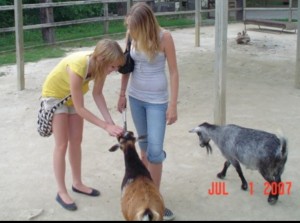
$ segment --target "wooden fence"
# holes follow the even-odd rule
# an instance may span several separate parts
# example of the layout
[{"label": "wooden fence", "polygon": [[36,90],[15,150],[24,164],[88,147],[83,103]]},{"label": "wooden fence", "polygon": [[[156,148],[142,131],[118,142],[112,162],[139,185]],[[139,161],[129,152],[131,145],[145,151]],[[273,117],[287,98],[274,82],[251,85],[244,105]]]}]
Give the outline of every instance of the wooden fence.
[{"label": "wooden fence", "polygon": [[[88,0],[82,1],[54,2],[45,0],[45,3],[33,4],[26,4],[22,5],[22,0],[14,0],[14,5],[4,6],[0,6],[0,11],[14,10],[15,14],[15,27],[0,28],[0,33],[9,32],[15,32],[16,38],[16,54],[18,69],[18,89],[20,90],[24,89],[24,62],[23,53],[24,49],[23,36],[23,30],[38,29],[46,29],[48,32],[48,38],[50,43],[56,41],[51,36],[51,29],[61,26],[97,22],[104,22],[104,33],[108,33],[110,21],[119,20],[123,20],[124,16],[117,15],[111,16],[108,11],[108,5],[112,3],[127,3],[127,11],[134,2],[141,1],[149,2],[154,4],[154,0]],[[37,8],[44,9],[49,11],[56,7],[93,4],[99,4],[99,3],[103,4],[103,16],[99,17],[59,22],[54,22],[50,17],[45,19],[46,23],[31,25],[27,25],[23,26],[23,9],[32,9]],[[211,13],[214,17],[215,8],[209,9],[202,9],[200,2],[202,3],[202,0],[195,0],[195,9],[192,10],[160,12],[155,12],[156,16],[188,15],[195,16],[196,36],[196,46],[199,46],[199,27],[201,18],[200,13]],[[243,15],[245,12],[245,0],[227,0],[228,7],[228,13],[231,18],[233,14],[236,19],[238,12],[242,14],[241,20],[243,19]],[[283,8],[283,10],[295,10],[297,9]],[[179,3],[184,0],[178,0]]]},{"label": "wooden fence", "polygon": [[[84,19],[75,20],[59,22],[50,22],[42,24],[29,25],[23,26],[23,30],[46,28],[56,27],[70,25],[88,23],[96,22],[101,21],[108,23],[110,21],[115,20],[119,20],[124,19],[124,16],[110,16],[108,12],[108,4],[113,3],[119,3],[126,2],[128,8],[132,4],[133,0],[89,0],[87,1],[77,1],[48,3],[30,4],[26,4],[22,5],[22,9],[31,9],[40,8],[40,9],[44,8],[49,11],[56,7],[71,6],[78,5],[99,4],[99,3],[103,4],[104,9],[104,13],[103,17],[88,18]],[[14,5],[9,5],[11,6],[0,6],[0,11],[12,10],[16,10]],[[7,32],[11,32],[15,31],[15,27],[8,27],[6,28],[0,28],[0,33]],[[47,19],[50,20],[52,19]]]},{"label": "wooden fence", "polygon": [[[101,17],[88,18],[84,19],[75,20],[59,22],[51,22],[40,24],[31,25],[27,25],[23,26],[23,30],[37,29],[46,28],[56,27],[70,25],[87,23],[98,22],[102,22],[106,23],[105,27],[105,33],[109,32],[107,29],[109,26],[109,21],[118,20],[123,20],[125,16],[121,15],[110,15],[108,11],[108,4],[115,3],[127,3],[127,12],[131,5],[135,2],[142,1],[140,0],[89,0],[87,1],[77,1],[48,3],[30,4],[26,4],[22,5],[22,8],[25,9],[46,8],[44,9],[50,10],[57,7],[93,4],[99,4],[99,3],[103,4],[104,10],[104,15]],[[195,11],[194,9],[192,10],[179,11],[167,12],[156,12],[155,15],[158,16],[184,15],[194,15]],[[14,32],[16,27],[7,27],[5,28],[0,28],[0,33],[7,32]],[[0,11],[14,10],[16,6],[12,5],[6,6],[0,6]],[[244,9],[231,6],[229,11],[241,11]],[[200,9],[200,13],[203,12],[214,12],[215,9]],[[144,0],[146,2],[152,2],[154,1]],[[200,1],[196,0],[194,1]]]}]

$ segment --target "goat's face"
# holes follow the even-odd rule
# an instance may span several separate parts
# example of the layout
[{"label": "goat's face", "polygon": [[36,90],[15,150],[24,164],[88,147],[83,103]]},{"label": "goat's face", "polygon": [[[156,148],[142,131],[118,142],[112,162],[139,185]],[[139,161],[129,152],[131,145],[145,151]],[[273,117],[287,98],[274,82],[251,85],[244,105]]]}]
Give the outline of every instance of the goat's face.
[{"label": "goat's face", "polygon": [[122,135],[117,138],[119,143],[117,144],[116,144],[109,149],[110,152],[112,152],[116,151],[119,147],[123,152],[126,147],[126,145],[131,144],[135,144],[135,142],[141,139],[143,139],[147,136],[141,136],[137,138],[135,137],[133,132],[131,131],[127,131],[122,134]]},{"label": "goat's face", "polygon": [[198,126],[193,129],[189,130],[190,133],[197,133],[197,134],[199,138],[199,143],[200,147],[205,147],[207,150],[207,154],[212,153],[212,149],[209,143],[210,139],[208,135],[205,131],[205,129],[200,126]]}]

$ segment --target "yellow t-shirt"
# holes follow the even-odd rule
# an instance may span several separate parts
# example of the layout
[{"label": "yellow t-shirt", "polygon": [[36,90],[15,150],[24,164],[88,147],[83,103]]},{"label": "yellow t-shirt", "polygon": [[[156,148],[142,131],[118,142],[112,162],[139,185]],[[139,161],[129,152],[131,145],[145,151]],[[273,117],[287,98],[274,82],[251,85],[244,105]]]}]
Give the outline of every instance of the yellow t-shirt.
[{"label": "yellow t-shirt", "polygon": [[[85,51],[83,52],[77,52],[69,55],[61,60],[54,68],[47,77],[43,85],[42,92],[42,97],[52,97],[61,99],[65,97],[70,94],[70,78],[67,72],[67,66],[69,66],[71,70],[81,77],[85,80],[82,86],[82,91],[84,95],[89,89],[89,83],[90,79],[86,79],[89,61],[89,55],[93,52],[89,51]],[[65,104],[69,106],[73,104],[71,99]]]}]

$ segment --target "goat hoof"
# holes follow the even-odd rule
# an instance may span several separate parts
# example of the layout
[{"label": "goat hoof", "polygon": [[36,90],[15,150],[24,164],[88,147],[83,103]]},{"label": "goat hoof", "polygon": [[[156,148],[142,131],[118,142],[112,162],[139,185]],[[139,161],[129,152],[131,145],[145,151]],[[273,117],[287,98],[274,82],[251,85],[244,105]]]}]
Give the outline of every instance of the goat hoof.
[{"label": "goat hoof", "polygon": [[245,191],[248,189],[248,185],[246,184],[244,185],[243,186],[242,184],[241,189]]},{"label": "goat hoof", "polygon": [[268,203],[271,205],[277,204],[276,203],[278,199],[279,198],[274,197],[270,197],[268,199]]},{"label": "goat hoof", "polygon": [[217,176],[218,178],[222,179],[226,178],[224,177],[226,176],[221,173],[218,173]]}]

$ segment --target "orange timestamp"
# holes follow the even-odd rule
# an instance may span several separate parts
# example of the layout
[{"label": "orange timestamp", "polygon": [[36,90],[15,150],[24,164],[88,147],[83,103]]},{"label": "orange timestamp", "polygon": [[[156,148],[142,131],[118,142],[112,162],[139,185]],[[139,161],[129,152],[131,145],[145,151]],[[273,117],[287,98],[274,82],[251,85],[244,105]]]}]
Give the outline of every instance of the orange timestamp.
[{"label": "orange timestamp", "polygon": [[[280,195],[289,195],[291,194],[292,182],[288,181],[284,182],[270,182],[272,183],[266,182],[264,183],[264,187],[263,194],[266,195],[271,195],[269,194],[275,195],[279,194]],[[249,182],[249,191],[250,195],[253,195],[254,193],[254,186],[253,182]]]}]

